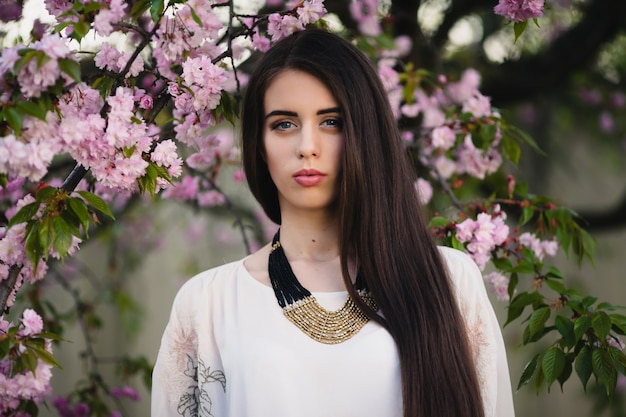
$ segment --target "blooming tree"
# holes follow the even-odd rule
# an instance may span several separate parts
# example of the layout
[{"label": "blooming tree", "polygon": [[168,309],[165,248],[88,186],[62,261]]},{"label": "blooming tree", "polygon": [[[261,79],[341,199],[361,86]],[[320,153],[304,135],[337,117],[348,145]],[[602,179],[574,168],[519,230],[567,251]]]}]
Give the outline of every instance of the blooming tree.
[{"label": "blooming tree", "polygon": [[[272,226],[232,202],[219,183],[218,175],[227,166],[235,167],[233,181],[242,181],[238,148],[229,125],[236,124],[238,105],[251,58],[267,50],[274,41],[311,26],[342,30],[321,0],[267,2],[261,11],[244,10],[234,1],[181,0],[91,1],[45,0],[45,8],[56,20],[50,27],[36,25],[29,41],[4,48],[0,57],[0,249],[0,310],[7,312],[22,288],[56,277],[75,299],[82,326],[93,325],[95,317],[53,266],[69,258],[94,235],[113,222],[123,220],[141,196],[182,201],[197,208],[224,207],[234,217],[248,250],[255,244],[249,224],[261,231]],[[563,274],[547,260],[561,250],[580,260],[592,257],[594,243],[574,212],[547,197],[534,195],[510,171],[519,162],[522,145],[540,150],[530,137],[510,124],[481,91],[481,74],[472,68],[452,77],[419,68],[407,58],[414,46],[408,36],[393,37],[384,13],[376,0],[354,0],[346,9],[355,26],[350,36],[375,62],[402,131],[407,150],[420,176],[415,184],[423,203],[433,209],[431,227],[441,243],[467,252],[484,272],[485,283],[508,305],[507,323],[524,318],[523,344],[549,339],[549,346],[531,358],[519,380],[519,387],[533,381],[538,386],[568,381],[574,369],[584,387],[594,375],[610,396],[614,392],[619,374],[626,375],[626,356],[618,336],[626,334],[626,316],[615,312],[619,308],[570,288]],[[0,410],[7,416],[37,415],[37,405],[50,395],[50,368],[57,364],[50,350],[62,331],[54,311],[37,294],[19,319],[0,318]],[[78,387],[74,396],[56,398],[51,402],[61,416],[120,415],[121,399],[136,400],[138,395],[130,386],[111,387],[94,371],[87,387]],[[528,20],[542,17],[544,1],[501,0],[493,11],[514,23],[514,37],[519,39]],[[150,365],[145,359],[124,358],[122,372],[143,374],[149,385]],[[97,51],[82,49],[91,37],[99,38]],[[476,191],[481,184],[489,184],[490,194],[482,198]],[[19,9],[6,9],[11,18],[19,18]]]}]

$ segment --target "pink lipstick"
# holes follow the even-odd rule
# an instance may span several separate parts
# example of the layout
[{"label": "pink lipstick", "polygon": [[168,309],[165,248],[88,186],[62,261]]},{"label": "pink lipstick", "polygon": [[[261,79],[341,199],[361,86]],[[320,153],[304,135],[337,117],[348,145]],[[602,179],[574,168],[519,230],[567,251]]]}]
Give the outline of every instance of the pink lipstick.
[{"label": "pink lipstick", "polygon": [[307,187],[316,185],[323,181],[323,180],[326,175],[316,170],[312,169],[303,169],[296,172],[293,176],[294,179],[299,185]]}]

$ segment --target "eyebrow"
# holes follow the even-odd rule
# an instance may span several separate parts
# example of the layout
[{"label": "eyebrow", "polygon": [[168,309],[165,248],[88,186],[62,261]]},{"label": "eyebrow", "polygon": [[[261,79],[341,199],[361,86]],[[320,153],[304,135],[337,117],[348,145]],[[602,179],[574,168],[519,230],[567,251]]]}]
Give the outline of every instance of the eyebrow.
[{"label": "eyebrow", "polygon": [[[297,117],[298,115],[296,112],[284,110],[274,110],[266,115],[265,118],[266,119],[273,116],[284,116]],[[341,113],[341,111],[339,107],[335,107],[331,108],[323,109],[317,111],[316,115],[322,115],[332,113]]]}]

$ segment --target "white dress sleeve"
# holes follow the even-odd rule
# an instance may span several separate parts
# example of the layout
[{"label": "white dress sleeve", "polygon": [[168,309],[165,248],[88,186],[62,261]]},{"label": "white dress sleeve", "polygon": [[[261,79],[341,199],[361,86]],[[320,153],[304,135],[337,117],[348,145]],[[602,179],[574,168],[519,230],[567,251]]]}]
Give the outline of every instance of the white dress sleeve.
[{"label": "white dress sleeve", "polygon": [[[210,370],[205,365],[209,360],[207,352],[215,351],[215,346],[207,346],[206,338],[201,335],[208,330],[206,301],[203,296],[206,292],[206,280],[196,277],[187,282],[180,290],[174,300],[169,321],[165,328],[153,373],[151,407],[151,417],[200,416],[212,416],[211,409],[212,402],[225,394],[225,381],[223,372]],[[213,381],[219,384],[206,384]],[[198,319],[204,317],[203,322]]]},{"label": "white dress sleeve", "polygon": [[448,268],[461,314],[466,323],[468,336],[478,375],[485,412],[485,417],[514,417],[514,411],[510,378],[504,343],[500,327],[487,294],[481,272],[471,258],[462,252],[457,250],[442,247],[441,252]]}]

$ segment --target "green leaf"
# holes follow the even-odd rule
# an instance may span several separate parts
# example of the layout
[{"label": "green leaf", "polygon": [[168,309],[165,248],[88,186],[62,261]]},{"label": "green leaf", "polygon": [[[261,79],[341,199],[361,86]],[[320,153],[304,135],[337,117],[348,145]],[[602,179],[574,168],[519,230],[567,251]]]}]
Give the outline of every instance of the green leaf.
[{"label": "green leaf", "polygon": [[501,144],[501,150],[504,157],[512,162],[516,166],[518,166],[519,161],[521,154],[521,149],[518,143],[514,140],[507,136],[503,136]]},{"label": "green leaf", "polygon": [[71,59],[67,58],[60,58],[58,61],[60,69],[68,75],[74,80],[80,83],[81,79],[81,68],[79,63]]},{"label": "green leaf", "polygon": [[91,220],[88,209],[86,205],[82,199],[74,197],[68,198],[68,205],[69,209],[74,213],[79,220],[83,228],[86,237],[88,237],[89,224]]},{"label": "green leaf", "polygon": [[568,319],[558,314],[555,318],[555,326],[559,332],[562,336],[565,343],[567,347],[573,347],[576,343],[576,339],[574,331],[574,326],[572,322]]},{"label": "green leaf", "polygon": [[546,321],[548,320],[551,314],[550,307],[544,306],[534,311],[530,316],[528,325],[530,334],[528,335],[530,339],[544,329]]},{"label": "green leaf", "polygon": [[49,200],[55,197],[58,191],[58,188],[49,186],[46,186],[39,189],[36,194],[36,199],[38,202],[42,202],[45,200]]},{"label": "green leaf", "polygon": [[516,42],[520,36],[524,33],[528,24],[528,21],[524,21],[520,22],[515,22],[513,26],[514,26],[514,30],[515,38],[514,42]]},{"label": "green leaf", "polygon": [[56,233],[56,238],[53,245],[56,250],[62,259],[66,256],[68,251],[72,244],[73,240],[73,235],[70,228],[64,219],[59,216],[53,218],[54,229]]},{"label": "green leaf", "polygon": [[11,227],[14,225],[26,222],[32,219],[36,214],[40,207],[40,203],[34,202],[26,205],[21,208],[9,221],[8,225]]},{"label": "green leaf", "polygon": [[509,284],[508,282],[507,292],[509,296],[509,299],[512,299],[519,281],[519,277],[517,273],[512,273],[510,277]]},{"label": "green leaf", "polygon": [[553,346],[545,353],[542,359],[542,369],[546,380],[548,385],[548,392],[551,385],[558,377],[564,369],[566,359],[563,351],[557,347]]},{"label": "green leaf", "polygon": [[30,228],[30,230],[27,229],[27,233],[25,241],[25,247],[27,255],[29,260],[33,266],[33,271],[36,272],[38,264],[43,255],[41,247],[39,243],[39,222],[34,222]]},{"label": "green leaf", "polygon": [[113,220],[116,220],[113,214],[110,210],[106,202],[102,199],[94,194],[82,190],[76,192],[82,196],[91,206],[103,214],[107,216]]},{"label": "green leaf", "polygon": [[508,272],[512,269],[512,265],[510,259],[506,258],[494,258],[491,260],[494,266],[499,270],[504,272]]},{"label": "green leaf", "polygon": [[508,311],[507,320],[505,326],[518,317],[522,314],[525,307],[536,302],[541,302],[545,298],[539,293],[535,291],[530,293],[526,292],[523,292],[517,295],[510,303],[508,307]]},{"label": "green leaf", "polygon": [[607,337],[611,329],[612,324],[611,319],[605,312],[601,311],[596,311],[592,316],[592,326],[598,336],[602,340],[606,340]]},{"label": "green leaf", "polygon": [[529,383],[535,373],[540,356],[540,354],[536,354],[525,366],[521,376],[518,384],[517,389],[518,390]]},{"label": "green leaf", "polygon": [[585,297],[584,297],[581,303],[582,303],[582,307],[587,310],[590,311],[593,304],[597,301],[597,297],[591,296],[587,296]]},{"label": "green leaf", "polygon": [[36,102],[30,101],[19,101],[15,103],[15,107],[22,112],[39,119],[45,121],[47,113],[49,109],[41,105],[40,101]]},{"label": "green leaf", "polygon": [[51,243],[53,243],[55,239],[55,231],[52,225],[52,220],[50,217],[46,217],[41,219],[38,232],[39,236],[38,237],[40,246],[45,259],[48,260],[48,253]]},{"label": "green leaf", "polygon": [[140,17],[143,13],[149,9],[150,5],[150,4],[149,0],[140,0],[135,3],[131,9],[130,14],[131,18],[135,19],[135,20]]},{"label": "green leaf", "polygon": [[465,249],[464,244],[459,241],[454,234],[451,237],[451,246],[455,249],[462,251]]},{"label": "green leaf", "polygon": [[63,369],[61,365],[58,363],[56,359],[51,353],[44,349],[38,348],[33,348],[39,358],[48,364],[58,368]]},{"label": "green leaf", "polygon": [[554,291],[560,294],[564,294],[566,291],[566,289],[562,282],[548,279],[543,282],[550,288]]},{"label": "green leaf", "polygon": [[626,335],[626,316],[619,314],[612,314],[610,315],[609,315],[613,327],[618,329],[621,333],[621,334]]},{"label": "green leaf", "polygon": [[204,27],[203,26],[202,20],[199,17],[195,11],[192,7],[188,5],[189,8],[193,19],[200,27]]},{"label": "green leaf", "polygon": [[592,361],[593,371],[599,381],[603,383],[608,397],[611,397],[615,388],[617,381],[617,371],[611,355],[606,350],[599,348],[594,348],[592,354]]},{"label": "green leaf", "polygon": [[111,77],[107,76],[102,76],[94,81],[92,87],[100,91],[100,94],[103,99],[105,99],[109,96],[113,86],[116,80]]},{"label": "green leaf", "polygon": [[547,272],[546,276],[552,278],[564,279],[564,277],[561,271],[557,268],[553,266],[550,266],[548,269],[548,274]]},{"label": "green leaf", "polygon": [[73,24],[73,30],[71,34],[69,35],[74,39],[75,39],[79,41],[89,32],[90,27],[89,23],[82,21],[78,21]]},{"label": "green leaf", "polygon": [[561,391],[563,391],[563,386],[566,381],[570,378],[572,371],[572,359],[568,358],[572,355],[566,355],[565,359],[566,358],[563,370],[557,378],[561,388]]},{"label": "green leaf", "polygon": [[434,227],[447,227],[450,223],[450,222],[447,218],[439,216],[436,216],[431,219],[429,223],[429,227],[433,228]]},{"label": "green leaf", "polygon": [[11,128],[14,132],[16,136],[20,136],[22,132],[23,120],[23,116],[15,108],[11,107],[7,107],[4,111],[4,116],[7,122]]},{"label": "green leaf", "polygon": [[533,217],[535,213],[533,208],[529,206],[525,206],[522,211],[522,215],[518,226],[522,226],[530,221]]},{"label": "green leaf", "polygon": [[574,326],[574,330],[576,341],[579,341],[582,337],[592,326],[591,319],[589,316],[585,315],[580,317],[575,321]]},{"label": "green leaf", "polygon": [[164,7],[164,0],[153,0],[151,1],[150,12],[153,22],[158,22],[162,13],[163,13]]},{"label": "green leaf", "polygon": [[27,369],[33,373],[34,374],[37,367],[37,363],[38,363],[37,357],[32,351],[28,350],[25,350],[20,357],[20,359],[25,369]]},{"label": "green leaf", "polygon": [[518,265],[514,266],[511,270],[511,272],[524,273],[529,274],[533,274],[536,272],[535,267],[535,265],[530,261],[526,259],[522,259]]}]

